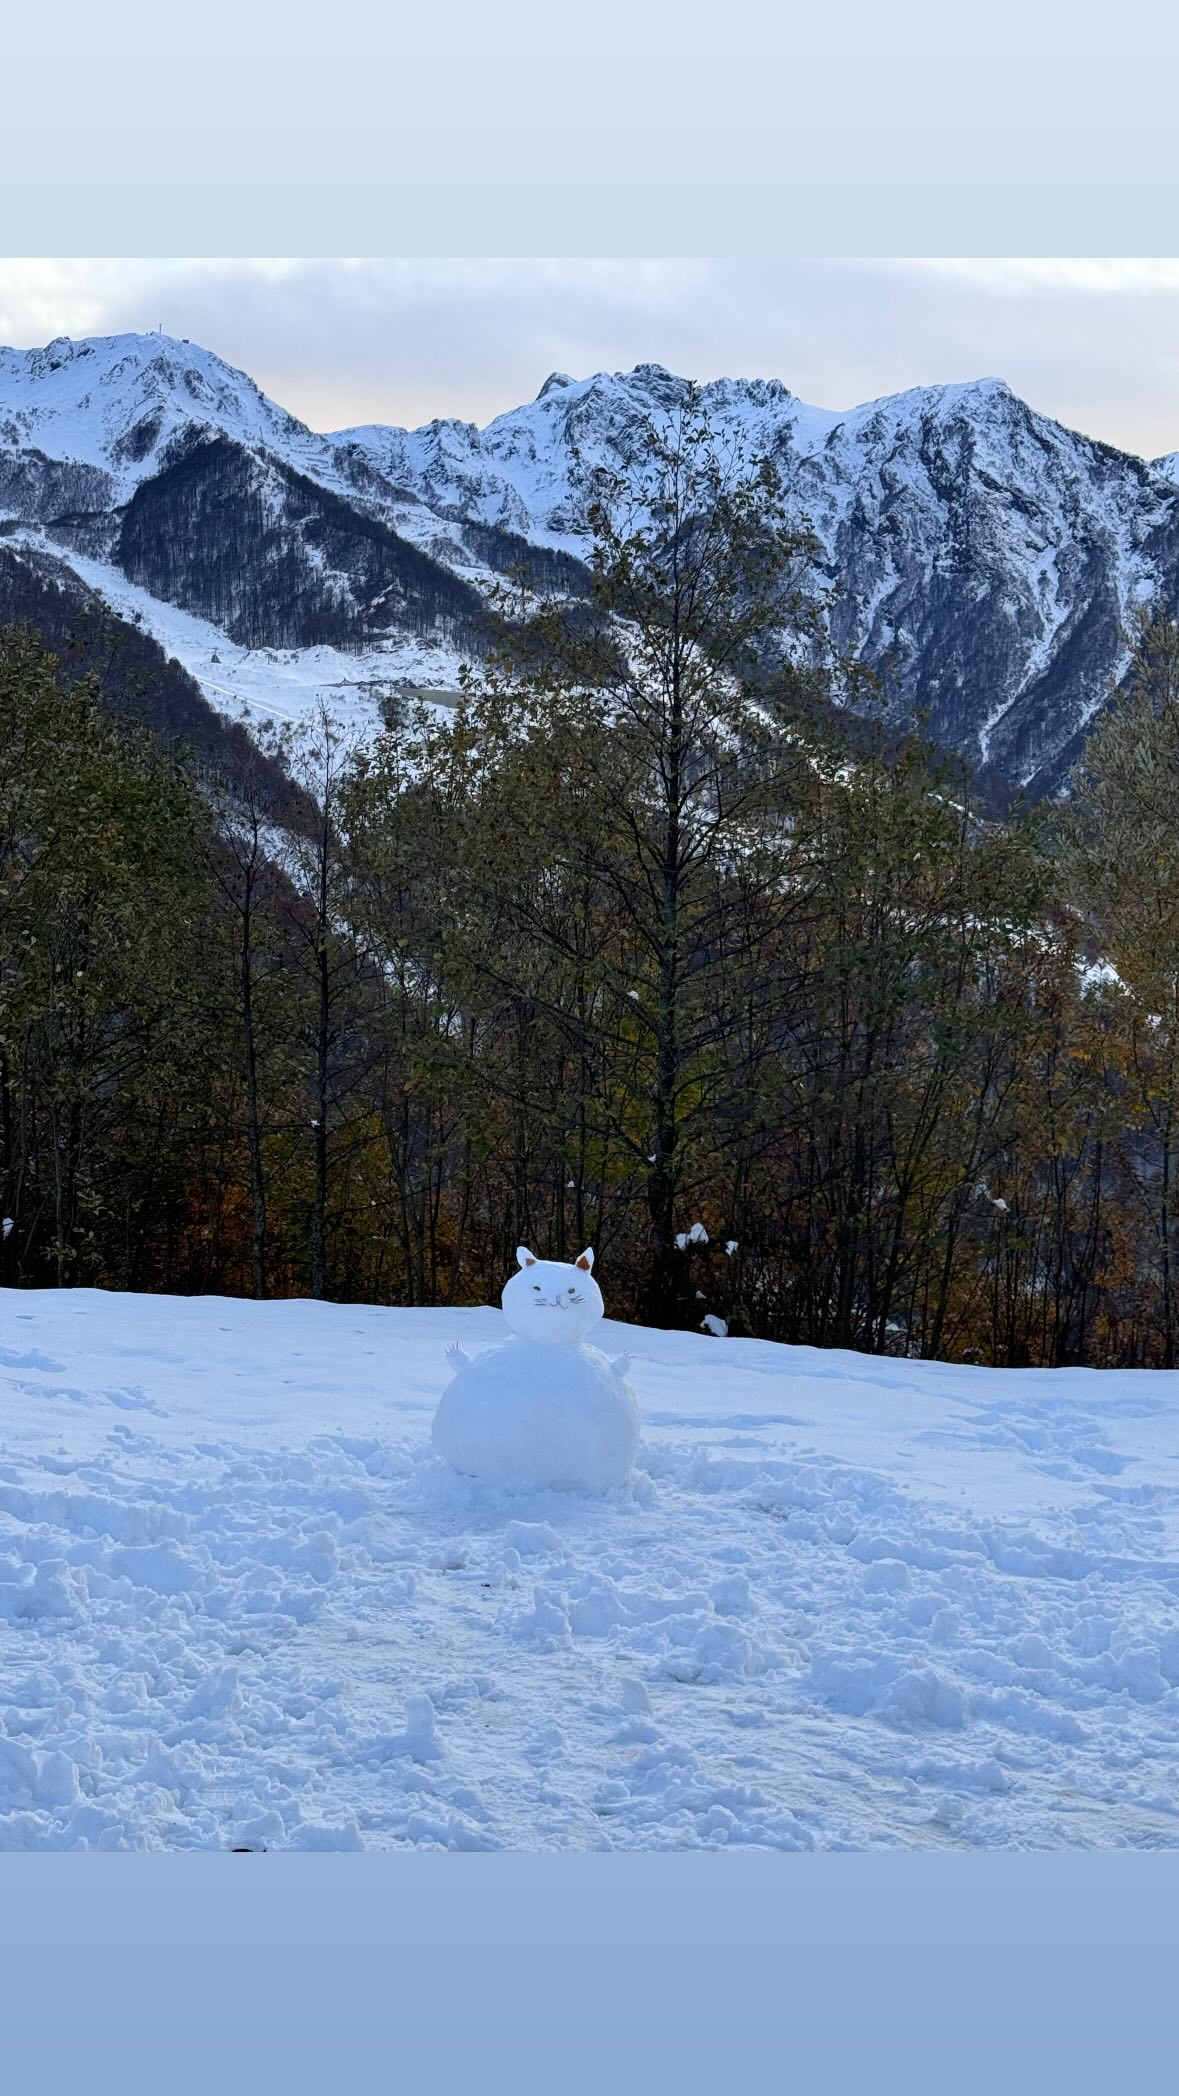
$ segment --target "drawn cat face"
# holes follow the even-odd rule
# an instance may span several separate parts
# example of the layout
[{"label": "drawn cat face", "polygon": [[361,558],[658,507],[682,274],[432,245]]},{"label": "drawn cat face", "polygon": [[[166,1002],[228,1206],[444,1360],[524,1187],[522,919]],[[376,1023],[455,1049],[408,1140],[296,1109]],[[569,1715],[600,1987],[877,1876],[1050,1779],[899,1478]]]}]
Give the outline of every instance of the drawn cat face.
[{"label": "drawn cat face", "polygon": [[523,1246],[516,1251],[520,1270],[509,1279],[502,1292],[502,1307],[511,1330],[522,1338],[544,1344],[571,1345],[584,1340],[604,1313],[603,1297],[591,1274],[593,1250],[584,1251],[574,1264],[539,1260]]}]

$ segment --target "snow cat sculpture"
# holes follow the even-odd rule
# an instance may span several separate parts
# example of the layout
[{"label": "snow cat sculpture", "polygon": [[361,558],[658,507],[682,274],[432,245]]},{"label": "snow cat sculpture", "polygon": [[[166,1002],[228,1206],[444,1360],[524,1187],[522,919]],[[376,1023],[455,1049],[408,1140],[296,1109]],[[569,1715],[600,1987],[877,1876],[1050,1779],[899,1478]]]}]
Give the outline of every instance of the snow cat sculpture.
[{"label": "snow cat sculpture", "polygon": [[630,1356],[610,1359],[587,1339],[605,1310],[601,1291],[592,1277],[593,1251],[587,1250],[572,1264],[538,1259],[525,1247],[519,1247],[518,1270],[503,1287],[502,1308],[513,1337],[471,1358],[457,1345],[447,1350],[455,1374],[441,1397],[431,1430],[435,1447],[456,1471],[489,1485],[520,1493],[560,1487],[601,1492],[624,1483],[631,1474],[640,1430],[638,1407],[626,1378]]}]

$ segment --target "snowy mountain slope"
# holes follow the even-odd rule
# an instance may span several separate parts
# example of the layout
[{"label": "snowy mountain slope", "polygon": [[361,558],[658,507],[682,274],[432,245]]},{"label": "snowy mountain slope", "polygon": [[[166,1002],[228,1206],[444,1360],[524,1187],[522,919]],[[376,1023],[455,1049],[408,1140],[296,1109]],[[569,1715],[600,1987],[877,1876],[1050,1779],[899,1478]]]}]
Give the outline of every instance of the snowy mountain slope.
[{"label": "snowy mountain slope", "polygon": [[[403,474],[384,475],[360,445],[315,433],[261,393],[250,377],[197,345],[160,335],[123,335],[76,343],[62,337],[43,349],[24,352],[0,347],[0,512],[79,533],[88,521],[99,552],[116,546],[118,517],[140,490],[221,439],[260,463],[300,476],[349,502],[363,516],[376,517],[400,530],[422,551],[443,554],[454,569],[475,566],[455,521],[434,513]],[[273,512],[276,493],[271,479],[266,505]]]},{"label": "snowy mountain slope", "polygon": [[97,563],[74,562],[82,574],[129,615],[134,616],[174,655],[190,665],[202,686],[223,712],[255,726],[268,719],[283,728],[300,726],[321,705],[364,737],[376,733],[381,723],[381,701],[396,685],[455,687],[461,658],[454,645],[408,636],[395,637],[363,649],[342,649],[327,645],[288,649],[239,647],[228,641],[222,630],[210,622],[178,610]]},{"label": "snowy mountain slope", "polygon": [[72,461],[103,477],[106,507],[117,507],[158,469],[175,439],[195,429],[218,433],[244,445],[273,451],[300,470],[312,471],[330,457],[330,445],[264,396],[249,377],[199,346],[160,335],[121,335],[76,342],[63,337],[30,352],[0,347],[0,443],[9,451],[37,451],[53,461]]},{"label": "snowy mountain slope", "polygon": [[[81,555],[216,628],[240,648],[355,650],[425,644],[454,662],[482,646],[481,605],[498,574],[524,551],[565,564],[585,549],[585,468],[622,462],[640,441],[646,418],[675,418],[686,383],[654,364],[577,381],[555,373],[535,399],[485,427],[447,419],[415,431],[369,426],[320,435],[305,428],[209,351],[160,336],[122,336],[28,352],[0,351],[0,516],[40,530],[65,560]],[[832,592],[831,639],[877,667],[894,718],[926,717],[934,738],[1039,787],[1056,782],[1125,661],[1123,626],[1140,600],[1179,601],[1179,487],[1173,458],[1147,464],[1036,415],[999,380],[921,388],[841,413],[804,406],[778,381],[721,380],[702,388],[703,404],[723,439],[777,460],[793,510],[819,537],[816,583]]]},{"label": "snowy mountain slope", "polygon": [[[816,579],[833,592],[832,637],[839,650],[860,653],[879,670],[896,715],[925,714],[935,739],[990,761],[1021,782],[1055,772],[1124,662],[1121,629],[1137,601],[1179,590],[1179,503],[1171,476],[1032,413],[1000,379],[916,390],[841,413],[807,408],[778,383],[721,380],[700,389],[707,416],[723,437],[776,460],[796,516],[812,525],[821,546]],[[654,365],[633,372],[574,383],[557,374],[532,404],[502,416],[481,432],[469,424],[441,423],[411,434],[370,428],[336,433],[336,444],[361,450],[385,477],[406,483],[442,515],[469,515],[574,551],[585,528],[573,454],[588,466],[616,464],[639,443],[645,418],[675,417],[685,384]]]},{"label": "snowy mountain slope", "polygon": [[[82,571],[91,564],[79,561],[73,568],[14,535],[0,536],[0,623],[32,626],[61,660],[68,681],[91,673],[97,681],[99,705],[145,726],[166,745],[178,744],[218,774],[232,781],[245,773],[268,781],[275,805],[293,816],[301,800],[285,771],[259,755],[255,720],[244,705],[235,719],[230,708],[212,705],[195,678],[181,665],[167,631],[153,632],[153,622],[137,617],[130,584],[121,591],[92,589]],[[367,710],[370,720],[377,710],[370,698]],[[108,582],[106,571],[97,571],[101,584]]]},{"label": "snowy mountain slope", "polygon": [[1179,1399],[1166,1373],[989,1371],[608,1327],[605,1346],[628,1349],[645,1428],[636,1486],[609,1496],[495,1494],[457,1480],[431,1453],[428,1428],[454,1340],[474,1350],[503,1336],[498,1310],[431,1311],[62,1292],[0,1292],[0,1847],[522,1848],[1179,1847]]},{"label": "snowy mountain slope", "polygon": [[6,553],[36,561],[47,577],[76,578],[114,614],[154,640],[170,660],[183,665],[215,712],[230,722],[239,722],[256,737],[263,729],[294,730],[316,716],[321,704],[348,730],[367,740],[380,731],[383,701],[397,686],[455,688],[460,658],[453,645],[405,636],[377,642],[369,647],[343,649],[327,645],[299,649],[251,648],[234,644],[221,627],[155,597],[109,565],[74,554],[67,565],[59,556],[46,556],[32,535],[0,538],[0,575]]},{"label": "snowy mountain slope", "polygon": [[267,400],[248,378],[204,351],[160,337],[117,337],[24,353],[0,351],[0,513],[27,527],[37,525],[62,557],[85,555],[146,588],[156,599],[216,623],[230,641],[244,647],[360,647],[388,636],[445,636],[477,646],[484,623],[482,598],[456,570],[395,530],[392,500],[367,501],[335,469],[333,447]]}]

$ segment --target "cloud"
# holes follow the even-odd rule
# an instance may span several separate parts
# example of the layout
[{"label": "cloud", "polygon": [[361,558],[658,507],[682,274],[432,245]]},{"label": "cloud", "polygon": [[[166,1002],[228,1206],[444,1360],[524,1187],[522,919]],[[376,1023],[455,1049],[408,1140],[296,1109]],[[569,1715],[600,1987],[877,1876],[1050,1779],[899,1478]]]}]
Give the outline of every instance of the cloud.
[{"label": "cloud", "polygon": [[806,400],[836,408],[916,385],[998,374],[1035,407],[1093,436],[1148,455],[1179,447],[1179,261],[1163,259],[633,260],[175,260],[0,262],[0,339],[25,346],[54,336],[153,329],[196,339],[252,374],[267,392],[317,428],[374,420],[411,424],[450,414],[481,422],[533,395],[554,367],[580,374],[653,360],[700,379],[721,375],[778,377]]}]

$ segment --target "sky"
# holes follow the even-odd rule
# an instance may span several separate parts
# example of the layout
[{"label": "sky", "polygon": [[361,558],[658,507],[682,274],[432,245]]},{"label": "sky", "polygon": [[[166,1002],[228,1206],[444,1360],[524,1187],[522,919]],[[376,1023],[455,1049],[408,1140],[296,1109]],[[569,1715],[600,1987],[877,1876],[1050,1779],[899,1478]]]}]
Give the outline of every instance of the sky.
[{"label": "sky", "polygon": [[270,396],[318,430],[376,421],[414,426],[441,415],[482,423],[532,397],[555,368],[579,377],[651,361],[700,380],[721,376],[778,378],[808,403],[837,410],[912,386],[998,375],[1036,409],[1086,433],[1147,457],[1179,449],[1179,259],[978,259],[816,260],[764,259],[264,260],[0,260],[0,343],[26,348],[53,338],[155,329],[197,341],[250,374]]}]

